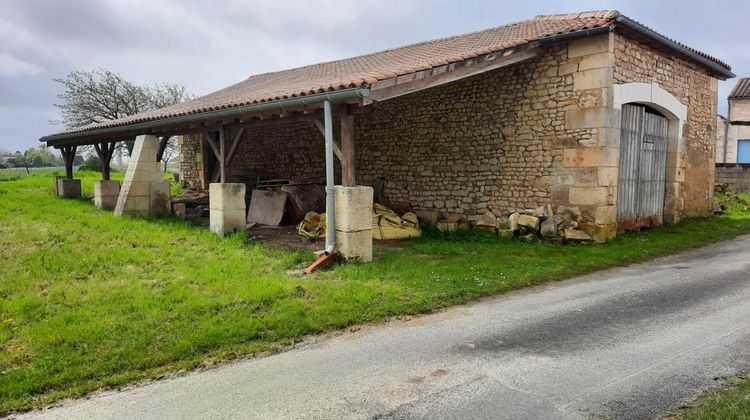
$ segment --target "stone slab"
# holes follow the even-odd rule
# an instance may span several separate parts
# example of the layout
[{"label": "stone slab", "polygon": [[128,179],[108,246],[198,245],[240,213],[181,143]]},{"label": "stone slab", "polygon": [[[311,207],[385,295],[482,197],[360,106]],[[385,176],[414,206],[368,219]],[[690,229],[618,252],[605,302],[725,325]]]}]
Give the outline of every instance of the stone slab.
[{"label": "stone slab", "polygon": [[62,175],[55,175],[53,179],[53,184],[54,192],[55,196],[59,196],[58,189],[58,180],[62,179],[66,179],[66,177]]},{"label": "stone slab", "polygon": [[335,223],[335,229],[342,231],[360,231],[372,229],[373,188],[366,186],[354,186],[350,187],[340,186],[335,186],[334,191],[334,205],[336,218]]},{"label": "stone slab", "polygon": [[[288,197],[287,192],[280,191],[253,190],[247,215],[247,222],[262,225],[277,226],[281,224],[284,214]],[[228,189],[223,191],[223,196],[212,199],[210,204],[211,210],[220,209],[222,205],[228,207],[224,210],[235,209],[239,206],[240,197],[229,198],[230,194],[235,193],[237,191],[230,192]],[[241,202],[243,210],[244,208],[244,184],[240,184],[243,186]],[[213,191],[218,190],[214,185],[222,185],[220,184],[211,184],[213,198]]]},{"label": "stone slab", "polygon": [[220,210],[212,209],[209,216],[210,222],[210,230],[214,233],[220,236],[224,236],[235,231],[245,230],[247,225],[246,220],[246,215],[245,211],[241,209],[227,210],[224,211]]},{"label": "stone slab", "polygon": [[81,179],[69,179],[63,178],[57,180],[57,192],[59,197],[66,198],[76,198],[81,197]]},{"label": "stone slab", "polygon": [[101,180],[94,183],[94,203],[96,207],[106,210],[113,210],[116,206],[120,190],[120,182],[116,180]]},{"label": "stone slab", "polygon": [[165,181],[149,182],[149,211],[151,215],[166,215],[170,213],[171,207],[171,193],[169,184]]},{"label": "stone slab", "polygon": [[372,229],[350,232],[336,230],[336,243],[338,252],[347,260],[354,260],[364,262],[372,262]]}]

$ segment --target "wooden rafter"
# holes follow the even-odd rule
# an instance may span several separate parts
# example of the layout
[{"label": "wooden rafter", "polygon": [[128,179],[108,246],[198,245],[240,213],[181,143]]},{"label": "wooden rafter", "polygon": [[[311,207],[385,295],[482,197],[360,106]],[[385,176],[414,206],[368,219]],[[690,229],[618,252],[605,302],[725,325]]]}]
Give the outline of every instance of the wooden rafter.
[{"label": "wooden rafter", "polygon": [[156,160],[157,162],[161,162],[167,145],[170,138],[170,136],[164,136],[160,138],[159,145],[157,152]]},{"label": "wooden rafter", "polygon": [[465,60],[459,67],[455,63],[429,69],[379,83],[374,83],[369,97],[365,98],[362,102],[366,105],[373,102],[382,101],[417,92],[426,89],[449,83],[486,72],[515,64],[538,56],[542,50],[538,47],[534,47],[516,51],[489,54],[480,59]]}]

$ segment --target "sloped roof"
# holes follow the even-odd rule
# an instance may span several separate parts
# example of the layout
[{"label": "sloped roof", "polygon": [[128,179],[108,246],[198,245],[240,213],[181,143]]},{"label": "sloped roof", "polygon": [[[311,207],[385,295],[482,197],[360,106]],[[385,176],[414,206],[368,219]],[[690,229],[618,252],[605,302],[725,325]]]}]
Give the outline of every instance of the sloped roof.
[{"label": "sloped roof", "polygon": [[729,99],[750,98],[750,78],[740,78],[737,82],[732,90],[729,95]]},{"label": "sloped roof", "polygon": [[[179,104],[115,120],[85,126],[70,130],[65,133],[75,133],[165,119],[315,94],[365,86],[396,77],[517,47],[563,34],[580,33],[584,34],[593,29],[614,26],[623,15],[613,10],[557,15],[541,16],[481,31],[418,43],[374,53],[287,70],[254,75],[245,80],[210,94]],[[730,66],[712,57],[663,37],[662,41],[666,40],[709,60],[729,70]]]}]

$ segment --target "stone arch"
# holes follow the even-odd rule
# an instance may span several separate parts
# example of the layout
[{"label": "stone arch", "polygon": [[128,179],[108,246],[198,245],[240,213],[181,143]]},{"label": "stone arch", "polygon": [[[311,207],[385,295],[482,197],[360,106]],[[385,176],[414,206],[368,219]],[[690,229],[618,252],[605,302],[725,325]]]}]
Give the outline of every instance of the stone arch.
[{"label": "stone arch", "polygon": [[[623,104],[635,103],[649,106],[659,111],[669,120],[669,129],[667,149],[667,165],[664,212],[664,223],[676,223],[681,219],[684,207],[684,202],[680,191],[685,178],[684,155],[683,127],[687,120],[688,107],[680,102],[677,98],[656,83],[633,82],[613,85],[613,102],[616,117],[614,123],[618,129],[620,124],[620,112]],[[617,138],[619,147],[619,131],[617,129]]]}]

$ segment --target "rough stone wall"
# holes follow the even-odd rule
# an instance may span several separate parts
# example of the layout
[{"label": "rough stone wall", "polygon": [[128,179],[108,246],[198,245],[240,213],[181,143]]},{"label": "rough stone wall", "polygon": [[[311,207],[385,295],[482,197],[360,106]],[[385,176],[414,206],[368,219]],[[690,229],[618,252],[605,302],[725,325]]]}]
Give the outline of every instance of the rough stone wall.
[{"label": "rough stone wall", "polygon": [[729,184],[734,192],[745,192],[750,193],[750,164],[722,163],[718,163],[716,166],[716,183],[724,183]]},{"label": "rough stone wall", "polygon": [[502,214],[555,201],[553,188],[555,168],[561,166],[562,152],[560,145],[586,141],[592,137],[590,130],[566,130],[563,106],[579,99],[571,95],[571,76],[559,74],[558,67],[566,58],[567,48],[558,45],[537,58],[471,78],[382,103],[374,113],[357,118],[355,126],[358,183],[372,184],[378,176],[386,179],[386,199],[395,208],[437,212],[441,215],[462,214],[471,219],[489,210]]},{"label": "rough stone wall", "polygon": [[[399,210],[437,211],[440,215],[459,214],[473,220],[489,209],[499,214],[546,204],[569,205],[569,182],[573,175],[563,166],[563,148],[586,144],[597,144],[601,133],[597,129],[566,127],[566,109],[588,99],[573,90],[573,67],[567,65],[567,45],[559,45],[549,49],[537,58],[453,83],[377,104],[375,111],[355,116],[356,172],[358,185],[373,185],[380,176],[386,180],[385,196],[389,205]],[[232,173],[257,172],[279,177],[322,182],[324,178],[324,148],[322,135],[310,121],[251,128],[246,130],[231,166]],[[596,176],[596,169],[588,168],[581,177]],[[187,180],[189,168],[183,165]],[[337,161],[335,174],[340,174]]]},{"label": "rough stone wall", "polygon": [[[265,175],[269,177],[277,177],[297,180],[323,183],[325,179],[325,154],[324,137],[315,125],[310,121],[254,127],[248,127],[243,134],[242,142],[238,147],[230,166],[232,173],[253,172]],[[337,181],[339,181],[340,171],[337,159],[334,158],[336,167],[335,172]],[[227,138],[234,138],[236,132],[228,132]],[[338,126],[338,121],[334,118],[334,125]],[[338,136],[338,130],[334,130],[334,136]]]},{"label": "rough stone wall", "polygon": [[664,53],[652,47],[615,33],[614,38],[615,58],[614,83],[641,82],[654,82],[673,95],[688,108],[687,120],[684,125],[682,139],[684,146],[678,161],[682,161],[684,166],[684,180],[678,178],[668,182],[667,189],[669,195],[671,190],[679,201],[674,211],[678,214],[689,216],[710,214],[713,209],[713,196],[716,135],[717,80],[695,64],[679,57]]},{"label": "rough stone wall", "polygon": [[179,136],[179,149],[180,147],[179,163],[180,179],[186,181],[191,188],[204,188],[202,181],[203,157],[203,153],[199,135],[194,135],[190,136]]}]

